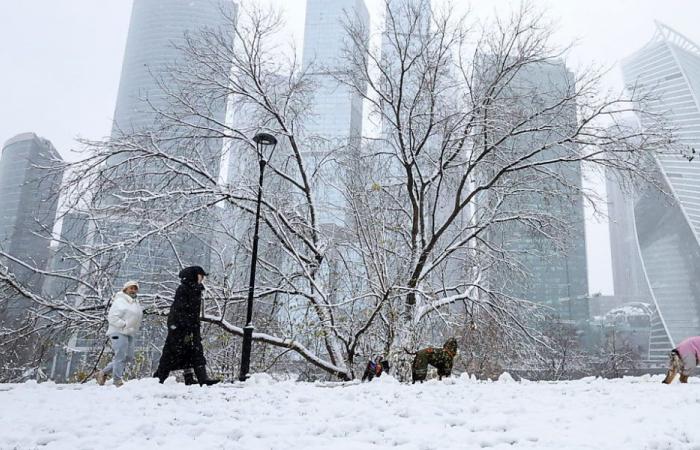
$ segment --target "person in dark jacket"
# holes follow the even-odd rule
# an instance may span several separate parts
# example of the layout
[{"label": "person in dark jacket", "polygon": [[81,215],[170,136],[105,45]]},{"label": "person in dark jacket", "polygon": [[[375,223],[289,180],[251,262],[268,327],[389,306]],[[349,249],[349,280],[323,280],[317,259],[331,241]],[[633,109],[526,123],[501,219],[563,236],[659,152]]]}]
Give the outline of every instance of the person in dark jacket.
[{"label": "person in dark jacket", "polygon": [[159,364],[154,376],[158,378],[162,385],[171,371],[181,369],[185,371],[184,375],[186,384],[195,384],[194,375],[201,386],[217,384],[220,380],[209,379],[206,372],[206,363],[201,338],[200,326],[201,322],[200,315],[202,303],[203,280],[207,274],[200,266],[191,266],[180,271],[179,275],[181,283],[176,292],[167,320],[168,332]]}]

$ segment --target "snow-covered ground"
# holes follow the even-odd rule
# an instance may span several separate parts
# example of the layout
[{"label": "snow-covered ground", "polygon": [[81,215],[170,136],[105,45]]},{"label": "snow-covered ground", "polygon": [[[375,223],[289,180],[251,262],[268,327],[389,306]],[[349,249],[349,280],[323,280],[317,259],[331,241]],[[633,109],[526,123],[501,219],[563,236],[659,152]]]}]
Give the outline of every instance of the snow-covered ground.
[{"label": "snow-covered ground", "polygon": [[141,449],[166,447],[172,449],[377,449],[381,448],[422,449],[522,448],[543,449],[700,449],[700,380],[692,379],[688,385],[662,385],[660,375],[612,380],[588,379],[569,382],[515,382],[506,374],[497,382],[478,382],[465,376],[415,385],[401,384],[387,376],[365,384],[324,384],[276,382],[264,375],[257,375],[246,384],[221,385],[208,388],[178,384],[171,378],[163,386],[151,379],[131,381],[118,389],[112,386],[36,384],[32,383],[0,385],[0,449]]}]

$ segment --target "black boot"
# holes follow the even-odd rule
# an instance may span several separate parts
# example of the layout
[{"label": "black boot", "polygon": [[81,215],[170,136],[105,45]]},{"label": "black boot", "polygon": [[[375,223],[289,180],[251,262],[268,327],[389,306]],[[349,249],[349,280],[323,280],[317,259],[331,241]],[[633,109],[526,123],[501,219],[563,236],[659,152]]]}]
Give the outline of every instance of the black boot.
[{"label": "black boot", "polygon": [[196,383],[193,369],[189,368],[191,369],[185,369],[183,373],[185,385],[193,385]]},{"label": "black boot", "polygon": [[164,371],[159,368],[153,375],[153,377],[158,378],[160,384],[163,384],[166,379],[167,379],[169,375],[169,371]]},{"label": "black boot", "polygon": [[222,380],[214,379],[209,379],[207,375],[205,366],[199,366],[194,368],[194,372],[200,385],[201,386],[205,385],[210,386],[218,383]]}]

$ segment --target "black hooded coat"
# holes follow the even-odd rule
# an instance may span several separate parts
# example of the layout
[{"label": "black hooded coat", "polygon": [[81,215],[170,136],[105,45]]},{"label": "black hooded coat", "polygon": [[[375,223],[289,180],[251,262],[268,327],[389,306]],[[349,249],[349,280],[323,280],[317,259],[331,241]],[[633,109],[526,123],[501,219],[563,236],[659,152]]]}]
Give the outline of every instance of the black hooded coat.
[{"label": "black hooded coat", "polygon": [[201,323],[200,314],[202,302],[202,293],[204,286],[197,281],[197,274],[207,275],[203,269],[197,266],[184,268],[179,274],[181,283],[176,291],[174,300],[167,319],[168,333],[159,364],[159,369],[171,371],[202,366],[206,365],[201,338],[200,327]]}]

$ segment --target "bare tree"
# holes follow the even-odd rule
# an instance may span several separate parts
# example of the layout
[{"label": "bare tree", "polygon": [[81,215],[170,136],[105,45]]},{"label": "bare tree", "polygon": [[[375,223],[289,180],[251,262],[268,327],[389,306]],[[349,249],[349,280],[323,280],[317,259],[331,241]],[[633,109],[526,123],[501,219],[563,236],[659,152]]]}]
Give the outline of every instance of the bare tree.
[{"label": "bare tree", "polygon": [[[358,141],[342,140],[319,159],[317,141],[305,128],[315,84],[291,53],[281,53],[275,37],[281,30],[281,18],[276,12],[245,6],[239,18],[229,17],[234,36],[224,30],[204,30],[180,47],[185,58],[159,79],[165,102],[149,101],[157,119],[148,129],[126,130],[107,142],[91,142],[84,159],[72,165],[66,192],[72,210],[85,214],[91,224],[89,238],[71,254],[79,272],[64,276],[74,281],[76,299],[27,295],[37,307],[36,313],[52,323],[97,330],[104,325],[106,295],[115,274],[139,248],[175,252],[190,245],[211,252],[212,274],[203,319],[226,334],[242,336],[241,306],[245,298],[250,229],[257,199],[257,152],[251,137],[260,130],[276,135],[280,143],[269,162],[261,210],[262,240],[255,300],[261,313],[253,341],[278,349],[267,362],[289,353],[340,379],[352,379],[358,367],[357,357],[382,351],[398,364],[398,375],[406,375],[406,354],[428,338],[437,341],[451,334],[464,335],[465,312],[479,307],[479,320],[490,324],[502,337],[521,344],[526,356],[541,339],[530,317],[538,312],[534,305],[510,294],[488,274],[504,267],[523,274],[526,270],[504,243],[493,238],[494,232],[509,224],[519,224],[557,245],[571,226],[561,215],[533,206],[532,198],[568,199],[579,195],[593,202],[595,197],[565,176],[560,169],[586,163],[647,179],[640,162],[669,141],[663,130],[631,130],[615,122],[619,115],[637,111],[638,98],[600,92],[601,72],[586,70],[559,86],[523,83],[526,73],[554,63],[563,53],[550,45],[550,29],[541,15],[526,5],[508,17],[471,27],[466,18],[431,10],[427,0],[386,2],[387,17],[380,47],[367,40],[368,31],[348,13],[346,50],[342,67],[333,69],[337,82],[362,96],[381,132]],[[149,310],[158,318],[167,310],[174,274],[152,273],[153,285],[146,298]],[[335,225],[320,221],[319,192],[330,181],[343,197]],[[227,101],[232,122],[217,119],[223,101]],[[321,168],[332,161],[337,178],[329,180]],[[228,178],[221,178],[222,161],[233,161]]]},{"label": "bare tree", "polygon": [[[517,312],[522,303],[508,295],[503,286],[489,284],[485,275],[488,266],[499,265],[525,272],[508,248],[492,238],[493,232],[515,223],[557,246],[572,225],[550,209],[541,209],[542,199],[582,197],[595,203],[595,197],[561,173],[584,162],[600,167],[612,167],[625,174],[651,179],[640,167],[644,157],[669,141],[661,130],[638,131],[616,124],[619,115],[638,111],[639,98],[601,92],[601,73],[590,69],[569,78],[563,85],[528,83],[528,72],[536,72],[562,58],[564,52],[551,47],[550,29],[540,14],[528,5],[477,29],[470,29],[466,17],[454,18],[449,9],[432,12],[428,1],[386,1],[387,16],[381,49],[362,43],[365,31],[359,23],[348,24],[347,69],[339,80],[354,89],[371,105],[371,115],[382,125],[381,150],[368,156],[386,162],[393,177],[382,183],[384,209],[398,212],[387,228],[393,232],[389,242],[403,242],[403,249],[390,265],[399,271],[394,290],[404,293],[402,337],[397,336],[396,346],[412,345],[417,338],[410,335],[426,315],[457,302],[476,302],[490,306],[504,331],[536,337]],[[451,285],[446,285],[444,274],[455,266],[461,268]]]}]

